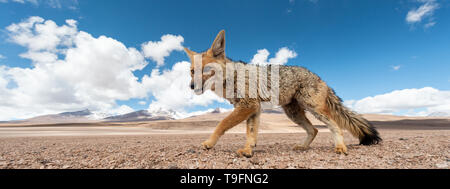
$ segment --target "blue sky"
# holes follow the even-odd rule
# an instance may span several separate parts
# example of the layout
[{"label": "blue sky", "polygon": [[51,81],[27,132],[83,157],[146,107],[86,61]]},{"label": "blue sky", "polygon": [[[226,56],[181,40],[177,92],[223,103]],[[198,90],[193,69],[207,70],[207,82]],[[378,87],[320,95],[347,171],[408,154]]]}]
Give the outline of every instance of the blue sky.
[{"label": "blue sky", "polygon": [[[230,58],[249,62],[259,49],[267,49],[271,54],[271,58],[283,46],[299,54],[296,58],[289,59],[288,65],[304,66],[317,74],[324,80],[345,100],[358,100],[378,95],[387,94],[397,90],[431,88],[437,90],[438,96],[450,90],[450,37],[450,14],[448,1],[420,0],[381,1],[361,0],[348,0],[332,1],[319,0],[263,1],[259,0],[231,1],[190,1],[168,0],[161,1],[99,0],[69,0],[51,1],[41,0],[19,3],[6,0],[0,0],[0,7],[0,56],[0,65],[32,69],[35,65],[31,60],[18,56],[22,53],[27,52],[27,48],[11,41],[6,27],[14,23],[20,23],[32,16],[38,16],[46,20],[52,20],[58,25],[63,25],[67,19],[73,19],[77,21],[78,30],[86,32],[95,37],[106,36],[121,42],[127,47],[133,47],[139,50],[142,44],[148,41],[159,41],[164,34],[181,35],[184,39],[183,45],[195,51],[202,51],[209,47],[217,32],[222,29],[226,30],[227,47],[226,52]],[[148,103],[155,98],[150,95],[144,98],[117,99],[117,105],[126,105],[136,110],[148,108]],[[170,70],[178,62],[188,60],[183,51],[173,51],[165,59],[164,65],[157,68],[161,71]],[[155,61],[147,59],[148,64],[141,70],[133,71],[134,75],[140,79],[157,67]],[[215,102],[204,106],[194,106],[186,107],[186,112],[202,110],[218,106],[231,107],[222,103]],[[420,8],[426,5],[433,7],[421,16]],[[388,113],[408,112],[409,104],[402,108]],[[423,107],[413,105],[415,113],[431,106],[427,104]],[[420,16],[408,20],[408,13],[412,11]],[[140,105],[139,101],[149,101],[144,105]],[[446,105],[444,111],[450,108]]]}]

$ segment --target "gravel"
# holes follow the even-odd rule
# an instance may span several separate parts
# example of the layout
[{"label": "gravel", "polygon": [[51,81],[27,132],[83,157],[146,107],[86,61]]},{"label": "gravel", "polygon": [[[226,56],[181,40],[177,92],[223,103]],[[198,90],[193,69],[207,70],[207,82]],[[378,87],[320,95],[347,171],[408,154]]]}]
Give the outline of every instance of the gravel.
[{"label": "gravel", "polygon": [[381,144],[372,146],[358,146],[358,141],[347,133],[345,137],[349,155],[339,155],[334,153],[332,138],[329,132],[320,132],[308,151],[293,151],[292,147],[303,140],[307,136],[303,133],[293,134],[260,134],[258,144],[254,151],[254,156],[250,158],[238,157],[235,152],[245,143],[245,134],[226,134],[219,142],[215,148],[208,150],[202,150],[199,143],[208,138],[208,134],[161,134],[138,136],[98,136],[38,137],[24,137],[0,138],[0,169],[90,169],[94,168],[109,169],[203,169],[207,168],[234,169],[270,169],[274,168],[285,169],[300,169],[311,168],[315,169],[342,168],[406,168],[447,169],[450,159],[449,130],[380,130],[384,140]]}]

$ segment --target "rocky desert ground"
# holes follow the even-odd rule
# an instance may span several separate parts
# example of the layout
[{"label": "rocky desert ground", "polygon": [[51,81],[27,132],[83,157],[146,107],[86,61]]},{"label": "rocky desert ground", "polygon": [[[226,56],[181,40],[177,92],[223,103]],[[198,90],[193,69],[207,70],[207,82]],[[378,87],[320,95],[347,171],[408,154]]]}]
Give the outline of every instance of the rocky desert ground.
[{"label": "rocky desert ground", "polygon": [[214,149],[204,151],[199,144],[207,138],[221,118],[225,117],[227,113],[205,115],[179,120],[140,122],[103,122],[51,124],[12,124],[4,123],[0,125],[0,169],[89,169],[93,168],[114,169],[144,168],[149,169],[195,169],[199,168],[240,169],[266,168],[297,169],[360,168],[364,169],[375,168],[413,169],[417,168],[434,169],[447,169],[450,162],[450,118],[405,117],[378,115],[365,115],[379,130],[383,139],[382,144],[371,146],[360,146],[357,139],[346,133],[345,140],[349,150],[349,156],[334,154],[331,135],[323,124],[310,117],[320,132],[308,151],[293,151],[292,147],[303,140],[306,136],[305,132],[286,118],[282,113],[263,113],[259,141],[252,158],[238,157],[235,152],[245,143],[245,125],[241,124],[225,135]]}]

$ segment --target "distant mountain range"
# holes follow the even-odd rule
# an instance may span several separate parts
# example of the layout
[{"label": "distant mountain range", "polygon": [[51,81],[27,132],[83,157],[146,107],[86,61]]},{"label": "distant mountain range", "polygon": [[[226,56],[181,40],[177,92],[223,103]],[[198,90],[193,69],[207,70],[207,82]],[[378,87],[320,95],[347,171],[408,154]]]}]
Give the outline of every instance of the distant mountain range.
[{"label": "distant mountain range", "polygon": [[88,116],[92,114],[92,112],[90,110],[86,109],[85,110],[72,112],[64,112],[56,115],[63,117],[79,117]]},{"label": "distant mountain range", "polygon": [[445,112],[434,112],[430,114],[426,117],[450,117],[450,114]]},{"label": "distant mountain range", "polygon": [[176,113],[172,111],[151,113],[147,110],[139,110],[141,111],[137,111],[121,115],[107,117],[103,119],[106,121],[123,122],[142,121],[146,121],[167,120],[171,120],[175,119],[175,117]]},{"label": "distant mountain range", "polygon": [[171,120],[174,120],[189,117],[207,114],[218,114],[226,112],[230,111],[229,110],[221,108],[217,108],[212,110],[212,109],[202,112],[198,112],[193,114],[187,115],[181,114],[178,112],[171,110],[158,109],[150,111],[146,110],[141,110],[125,114],[112,116],[107,117],[103,119],[104,121],[121,122],[145,121]]},{"label": "distant mountain range", "polygon": [[284,110],[280,107],[276,107],[278,108],[269,109],[265,109],[261,111],[264,113],[270,113],[279,114],[283,114],[284,112]]},{"label": "distant mountain range", "polygon": [[91,122],[95,121],[89,116],[93,115],[91,111],[87,109],[85,110],[78,111],[72,112],[65,112],[57,114],[54,114],[39,116],[23,120],[13,121],[11,122],[14,123],[27,123],[38,124],[59,123],[80,123]]},{"label": "distant mountain range", "polygon": [[[15,121],[4,121],[0,122],[3,124],[7,123],[34,124],[46,124],[69,123],[78,123],[101,122],[128,122],[147,121],[170,120],[182,119],[183,118],[192,117],[220,115],[231,110],[220,108],[215,108],[217,109],[212,109],[202,112],[191,113],[190,115],[184,115],[172,110],[168,110],[158,109],[150,111],[146,110],[141,110],[129,113],[118,115],[113,116],[101,113],[93,112],[87,109],[79,111],[69,112],[39,116],[28,119]],[[273,109],[266,109],[261,112],[269,114],[283,114],[282,108],[275,108]],[[450,114],[445,112],[434,112],[425,117],[450,117]]]},{"label": "distant mountain range", "polygon": [[[44,124],[67,123],[76,123],[99,122],[125,122],[146,121],[169,120],[173,120],[188,117],[177,112],[172,110],[168,110],[158,109],[150,111],[146,110],[141,110],[129,113],[117,115],[112,116],[104,113],[92,112],[86,108],[85,110],[70,112],[65,112],[57,114],[52,114],[39,116],[27,119],[14,121],[5,121],[0,123],[10,123],[33,124]],[[200,114],[211,113],[222,113],[226,111],[225,109],[217,108],[218,109],[203,112]]]}]

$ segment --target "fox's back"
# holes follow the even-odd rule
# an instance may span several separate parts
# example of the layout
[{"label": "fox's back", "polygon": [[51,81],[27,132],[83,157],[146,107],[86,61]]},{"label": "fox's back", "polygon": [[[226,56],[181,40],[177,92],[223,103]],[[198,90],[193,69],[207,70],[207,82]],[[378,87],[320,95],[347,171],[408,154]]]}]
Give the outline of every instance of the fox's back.
[{"label": "fox's back", "polygon": [[326,84],[320,79],[320,77],[303,67],[293,66],[280,66],[279,75],[280,75],[279,82],[280,105],[289,104],[294,95],[301,96],[308,98],[308,96],[312,96],[320,92],[321,88]]},{"label": "fox's back", "polygon": [[[245,74],[245,82],[246,88],[244,96],[248,97],[250,88],[269,98],[266,98],[259,96],[259,101],[271,101],[271,93],[275,92],[279,96],[278,105],[284,105],[290,103],[294,96],[302,97],[303,95],[306,99],[310,96],[315,96],[319,92],[321,87],[326,86],[320,77],[303,67],[295,66],[272,65],[264,66],[247,64],[240,62],[231,63],[235,66],[234,70],[247,69],[256,71],[258,79],[254,80],[249,78],[249,74]],[[237,82],[237,76],[235,75],[233,80],[234,84],[235,95],[231,98],[226,98],[232,103],[240,99],[236,98],[237,94],[237,89],[239,89]],[[276,67],[278,68],[278,74],[274,75],[279,82],[278,88],[278,92],[274,91],[272,84],[274,78],[272,78],[272,74]],[[263,88],[259,88],[258,82],[263,82],[268,84],[267,89]],[[265,75],[260,75],[261,68],[267,71]],[[251,82],[255,82],[255,84],[250,84]],[[252,87],[256,87],[258,89],[253,89]]]}]

